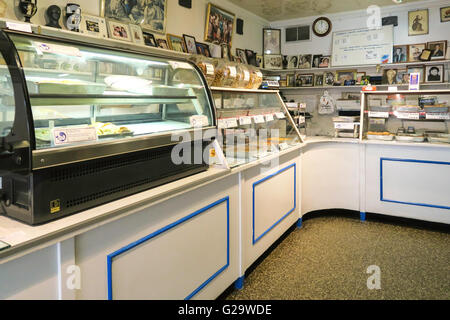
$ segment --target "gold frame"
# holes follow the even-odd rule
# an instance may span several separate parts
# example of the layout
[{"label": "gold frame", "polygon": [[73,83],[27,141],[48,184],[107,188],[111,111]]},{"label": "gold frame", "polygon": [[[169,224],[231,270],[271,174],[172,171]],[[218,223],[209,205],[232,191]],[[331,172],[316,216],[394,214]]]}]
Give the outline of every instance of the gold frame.
[{"label": "gold frame", "polygon": [[[141,27],[142,31],[153,32],[159,33],[160,34],[164,34],[166,33],[167,25],[167,10],[168,0],[164,0],[164,21],[163,30],[161,31],[146,27],[144,27],[148,25],[141,24],[137,24]],[[124,23],[126,23],[122,21],[117,19],[117,16],[116,18],[112,17],[109,18],[105,17],[105,1],[107,0],[99,0],[100,2],[100,17],[107,19],[113,20]],[[127,24],[135,24],[131,21],[126,21]]]},{"label": "gold frame", "polygon": [[[356,69],[349,69],[347,70],[336,70],[335,75],[335,82],[340,83],[339,78],[339,74],[342,73],[353,73],[353,79],[351,80],[355,80],[356,83],[356,76],[358,72]],[[344,86],[344,84],[340,84],[343,86]]]},{"label": "gold frame", "polygon": [[[213,43],[215,42],[209,40],[207,35],[208,31],[208,25],[210,17],[211,10],[211,6],[213,6],[217,9],[222,11],[232,16],[233,16],[233,30],[231,34],[231,38],[230,41],[227,45],[229,45],[231,49],[232,46],[232,42],[235,28],[236,20],[236,14],[235,14],[216,5],[212,3],[208,3],[206,18],[205,24],[204,41],[205,41]],[[217,43],[221,45],[226,43]]]},{"label": "gold frame", "polygon": [[[408,36],[416,36],[425,35],[429,34],[430,21],[430,17],[429,10],[427,7],[426,9],[422,9],[410,11],[408,11]],[[426,31],[421,32],[423,33],[412,32],[410,22],[411,24],[411,15],[415,15],[413,14],[418,13],[420,12],[425,13],[426,11],[426,20],[427,18],[426,25]]]},{"label": "gold frame", "polygon": [[181,52],[173,49],[171,37],[179,38],[181,41],[183,49],[183,52],[186,53],[187,51],[186,45],[183,37],[168,33],[167,33],[166,37],[169,48],[169,49],[177,52]]}]

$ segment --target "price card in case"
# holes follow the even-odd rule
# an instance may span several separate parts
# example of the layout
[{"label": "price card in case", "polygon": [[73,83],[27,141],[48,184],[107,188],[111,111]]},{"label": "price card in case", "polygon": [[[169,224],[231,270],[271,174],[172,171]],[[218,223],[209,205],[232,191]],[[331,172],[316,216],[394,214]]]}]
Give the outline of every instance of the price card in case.
[{"label": "price card in case", "polygon": [[353,130],[355,125],[359,123],[347,123],[341,122],[343,123],[335,122],[334,125],[335,129],[349,130]]},{"label": "price card in case", "polygon": [[253,117],[254,121],[257,124],[266,122],[265,121],[265,117],[262,115],[258,115]]},{"label": "price card in case", "polygon": [[25,23],[27,24],[22,23],[12,22],[7,21],[9,22],[6,22],[6,27],[11,30],[20,31],[28,33],[32,33],[32,31],[31,24]]},{"label": "price card in case", "polygon": [[450,113],[427,113],[426,115],[426,119],[429,120],[450,120]]},{"label": "price card in case", "polygon": [[82,128],[54,128],[52,131],[54,145],[61,145],[75,143],[79,142],[96,141],[97,139],[97,131],[95,127],[84,127]]},{"label": "price card in case", "polygon": [[247,116],[242,116],[244,117],[240,117],[239,120],[240,125],[250,125],[252,122],[252,118]]},{"label": "price card in case", "polygon": [[238,125],[237,118],[230,118],[226,120],[227,126],[227,128],[233,128],[238,127]]},{"label": "price card in case", "polygon": [[389,118],[389,112],[379,112],[369,111],[368,117],[369,116],[371,118]]},{"label": "price card in case", "polygon": [[272,114],[268,114],[264,116],[266,117],[265,118],[267,122],[274,121],[274,115]]},{"label": "price card in case", "polygon": [[284,119],[285,118],[285,114],[282,112],[279,112],[275,113],[275,116],[279,119]]},{"label": "price card in case", "polygon": [[416,120],[418,120],[420,119],[420,113],[412,112],[396,112],[395,115],[396,115],[398,119]]},{"label": "price card in case", "polygon": [[219,129],[223,129],[227,128],[227,123],[225,119],[218,119],[217,124]]}]

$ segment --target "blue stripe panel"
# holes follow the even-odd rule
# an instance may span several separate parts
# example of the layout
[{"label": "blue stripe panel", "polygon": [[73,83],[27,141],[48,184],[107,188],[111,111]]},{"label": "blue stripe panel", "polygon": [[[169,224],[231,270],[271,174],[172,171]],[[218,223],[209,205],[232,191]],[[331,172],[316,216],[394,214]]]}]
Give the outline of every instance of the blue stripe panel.
[{"label": "blue stripe panel", "polygon": [[241,276],[243,277],[239,277],[235,282],[235,288],[238,290],[242,290],[244,286],[244,280],[245,276]]},{"label": "blue stripe panel", "polygon": [[299,218],[297,222],[297,228],[301,228],[302,226],[302,218]]},{"label": "blue stripe panel", "polygon": [[366,221],[366,213],[364,212],[360,212],[360,220],[362,221]]},{"label": "blue stripe panel", "polygon": [[200,291],[210,282],[222,272],[229,267],[230,261],[230,237],[229,196],[227,196],[191,214],[152,233],[147,236],[140,239],[112,253],[107,256],[107,266],[108,288],[108,300],[113,300],[112,285],[112,265],[113,259],[121,254],[134,248],[145,242],[146,242],[165,232],[166,232],[183,223],[195,217],[224,202],[226,202],[227,206],[227,261],[226,265],[221,268],[203,283],[195,290],[184,299],[189,300],[194,296]]},{"label": "blue stripe panel", "polygon": [[385,158],[380,158],[380,201],[401,204],[419,206],[435,208],[444,209],[450,210],[450,207],[423,203],[416,203],[399,201],[387,199],[384,198],[383,189],[383,162],[386,161],[402,162],[415,163],[423,163],[437,165],[450,165],[450,162],[420,160],[408,159]]},{"label": "blue stripe panel", "polygon": [[[263,237],[277,225],[288,216],[296,209],[296,164],[294,163],[260,180],[253,183],[253,200],[252,198],[253,207],[252,212],[253,210],[253,233],[252,237],[253,245],[257,242]],[[262,234],[259,237],[255,238],[255,190],[257,185],[262,183],[287,170],[291,168],[294,167],[294,201],[293,208],[288,212],[280,219],[276,222],[267,230]]]}]

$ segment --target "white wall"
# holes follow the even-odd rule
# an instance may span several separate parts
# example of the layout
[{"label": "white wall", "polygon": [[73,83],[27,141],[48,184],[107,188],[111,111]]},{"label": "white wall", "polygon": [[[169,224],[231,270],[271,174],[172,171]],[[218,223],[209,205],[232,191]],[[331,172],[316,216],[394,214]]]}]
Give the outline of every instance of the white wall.
[{"label": "white wall", "polygon": [[[244,20],[244,35],[233,34],[233,55],[235,52],[234,48],[249,49],[255,51],[260,55],[262,51],[262,29],[270,24],[267,21],[225,0],[215,0],[211,1],[205,0],[192,0],[192,8],[189,9],[179,6],[178,0],[168,0],[167,17],[167,33],[178,35],[188,34],[194,36],[198,42],[203,42],[205,29],[207,4],[210,2],[216,4],[222,8],[236,14],[236,17]],[[56,4],[62,8],[68,3],[76,3],[80,5],[84,13],[98,16],[100,11],[100,0],[38,0],[38,13],[31,19],[32,23],[44,25],[46,24],[45,12],[50,5]],[[6,18],[23,20],[21,13],[17,8],[19,0],[4,0],[8,6]]]},{"label": "white wall", "polygon": [[[439,7],[449,6],[449,1],[437,0],[424,1],[408,3],[381,8],[381,17],[394,15],[398,17],[398,26],[394,28],[394,44],[405,44],[424,43],[429,41],[450,40],[450,22],[440,23],[440,12]],[[285,35],[282,31],[282,51],[284,55],[307,54],[317,54],[330,55],[332,50],[332,33],[325,37],[321,38],[316,36],[312,33],[312,41],[302,41],[288,44],[284,43]],[[368,15],[365,10],[328,15],[324,14],[331,20],[333,27],[331,32],[365,28],[366,26]],[[429,8],[429,34],[420,36],[408,36],[408,11]],[[300,25],[311,25],[318,16],[304,18],[272,22],[270,27],[282,29],[286,27]]]}]

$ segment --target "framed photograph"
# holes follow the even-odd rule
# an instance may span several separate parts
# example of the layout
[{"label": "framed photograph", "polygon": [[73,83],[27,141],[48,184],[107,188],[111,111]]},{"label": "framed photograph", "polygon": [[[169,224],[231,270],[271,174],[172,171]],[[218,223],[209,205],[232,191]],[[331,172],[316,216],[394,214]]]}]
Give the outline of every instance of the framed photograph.
[{"label": "framed photograph", "polygon": [[235,21],[235,15],[211,3],[209,3],[207,8],[206,21],[204,40],[205,41],[218,44],[223,44],[232,45],[232,39]]},{"label": "framed photograph", "polygon": [[263,66],[263,56],[261,55],[256,55],[256,61],[257,65],[255,66],[262,68]]},{"label": "framed photograph", "polygon": [[245,50],[241,49],[236,49],[236,56],[240,59],[241,63],[248,64]]},{"label": "framed photograph", "polygon": [[446,22],[450,21],[450,6],[446,7],[440,8],[440,16],[441,22]]},{"label": "framed photograph", "polygon": [[326,86],[333,86],[335,81],[335,78],[336,76],[334,72],[325,72],[323,76],[323,85]]},{"label": "framed photograph", "polygon": [[158,45],[155,38],[153,34],[147,32],[143,32],[143,37],[145,46],[158,47]]},{"label": "framed photograph", "polygon": [[442,83],[444,80],[444,65],[434,65],[430,66],[426,66],[425,71],[425,82],[428,83]]},{"label": "framed photograph", "polygon": [[408,46],[408,62],[416,62],[420,61],[420,56],[423,50],[426,49],[426,44],[424,43],[422,44],[413,44]]},{"label": "framed photograph", "polygon": [[307,54],[305,55],[300,55],[299,57],[298,68],[301,69],[311,69],[312,65],[312,56],[311,54]]},{"label": "framed photograph", "polygon": [[198,42],[196,43],[197,53],[206,57],[211,57],[211,55],[208,44],[204,43],[200,43]]},{"label": "framed photograph", "polygon": [[107,22],[109,33],[109,37],[113,39],[127,41],[131,42],[132,40],[131,31],[130,33],[129,25],[127,24],[115,21],[108,20]]},{"label": "framed photograph", "polygon": [[447,40],[446,40],[441,41],[427,42],[427,49],[431,50],[431,54],[430,56],[431,60],[436,60],[445,59],[447,48]]},{"label": "framed photograph", "polygon": [[422,65],[418,65],[416,66],[410,66],[407,68],[407,72],[408,74],[415,73],[420,73],[420,82],[423,83],[425,78],[424,75],[424,66]]},{"label": "framed photograph", "polygon": [[397,70],[396,80],[396,84],[408,84],[409,82],[409,72],[408,74],[407,70]]},{"label": "framed photograph", "polygon": [[330,66],[331,56],[322,56],[320,59],[319,68],[329,68]]},{"label": "framed photograph", "polygon": [[270,69],[279,70],[283,69],[283,66],[282,55],[264,55],[264,65],[266,69]]},{"label": "framed photograph", "polygon": [[101,16],[128,24],[130,23],[139,25],[144,31],[151,31],[159,33],[165,33],[166,29],[167,11],[167,0],[150,1],[114,0],[100,0],[100,4]]},{"label": "framed photograph", "polygon": [[243,63],[241,59],[239,57],[235,56],[233,56],[232,59],[233,62],[239,63]]},{"label": "framed photograph", "polygon": [[430,61],[431,59],[432,51],[429,49],[424,49],[419,57],[419,60],[422,61]]},{"label": "framed photograph", "polygon": [[281,54],[281,29],[274,29],[267,28],[263,29],[263,51],[264,55],[277,55]]},{"label": "framed photograph", "polygon": [[366,75],[366,72],[357,72],[356,75],[356,82],[358,85],[362,83],[363,79]]},{"label": "framed photograph", "polygon": [[171,34],[167,34],[167,41],[170,49],[175,51],[182,52],[186,52],[186,46],[182,37]]},{"label": "framed photograph", "polygon": [[395,45],[393,48],[393,63],[400,63],[407,62],[408,60],[408,45]]},{"label": "framed photograph", "polygon": [[296,74],[296,85],[299,87],[312,87],[314,84],[314,74]]},{"label": "framed photograph", "polygon": [[83,13],[80,25],[80,33],[82,33],[88,35],[95,36],[101,38],[108,38],[108,34],[106,20],[103,18],[84,14]]},{"label": "framed photograph", "polygon": [[247,64],[251,65],[256,66],[256,53],[254,51],[247,49],[245,51],[247,62]]},{"label": "framed photograph", "polygon": [[222,44],[221,47],[222,58],[231,61],[232,57],[231,52],[231,47],[227,44]]},{"label": "framed photograph", "polygon": [[315,74],[314,77],[314,86],[323,86],[323,78],[324,80],[323,74]]},{"label": "framed photograph", "polygon": [[197,54],[196,40],[195,37],[189,35],[183,34],[183,38],[186,46],[187,53],[193,54]]},{"label": "framed photograph", "polygon": [[336,82],[341,83],[339,84],[344,85],[345,83],[345,81],[355,81],[356,79],[356,75],[357,71],[355,70],[338,70],[336,73]]},{"label": "framed photograph", "polygon": [[209,44],[210,54],[211,52],[211,57],[216,58],[221,58],[221,46],[216,44]]},{"label": "framed photograph", "polygon": [[424,9],[422,10],[412,11],[408,12],[408,35],[411,36],[421,35],[425,35],[429,33],[429,14],[428,9]]},{"label": "framed photograph", "polygon": [[296,82],[295,79],[295,75],[293,74],[288,74],[287,76],[286,74],[287,87],[295,87]]},{"label": "framed photograph", "polygon": [[294,56],[288,56],[288,60],[287,69],[297,69],[298,67],[298,56],[296,55],[292,55]]},{"label": "framed photograph", "polygon": [[385,84],[391,85],[396,84],[397,78],[397,69],[384,69],[383,72],[382,83]]},{"label": "framed photograph", "polygon": [[312,68],[319,68],[320,60],[322,56],[323,55],[313,55],[312,64]]},{"label": "framed photograph", "polygon": [[159,48],[161,48],[165,49],[170,50],[169,46],[166,39],[158,38],[157,40],[156,38],[156,43]]},{"label": "framed photograph", "polygon": [[145,45],[145,42],[142,30],[140,26],[138,25],[133,24],[129,24],[130,30],[132,36],[132,40],[133,42],[138,44]]}]

